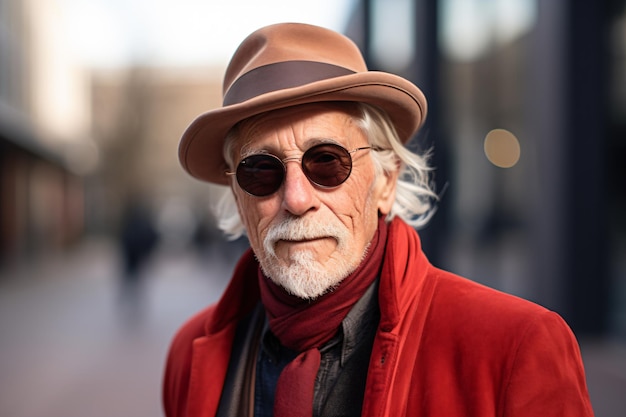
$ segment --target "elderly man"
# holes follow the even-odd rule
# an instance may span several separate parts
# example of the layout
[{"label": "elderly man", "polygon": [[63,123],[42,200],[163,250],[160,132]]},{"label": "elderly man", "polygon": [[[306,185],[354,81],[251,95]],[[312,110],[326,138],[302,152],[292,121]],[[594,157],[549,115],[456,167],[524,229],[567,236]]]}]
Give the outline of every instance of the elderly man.
[{"label": "elderly man", "polygon": [[357,47],[344,36],[326,29],[302,24],[279,24],[260,29],[244,40],[234,55],[225,74],[223,107],[201,114],[184,132],[178,153],[183,166],[195,178],[229,187],[221,204],[220,225],[230,236],[248,235],[251,249],[242,256],[220,301],[189,320],[176,335],[167,360],[164,385],[164,404],[167,417],[238,416],[584,416],[592,416],[578,344],[560,316],[532,303],[496,291],[431,266],[425,256],[414,228],[427,223],[436,194],[429,186],[427,159],[408,150],[403,145],[416,133],[426,116],[426,101],[420,90],[407,80],[388,73],[368,71]]}]

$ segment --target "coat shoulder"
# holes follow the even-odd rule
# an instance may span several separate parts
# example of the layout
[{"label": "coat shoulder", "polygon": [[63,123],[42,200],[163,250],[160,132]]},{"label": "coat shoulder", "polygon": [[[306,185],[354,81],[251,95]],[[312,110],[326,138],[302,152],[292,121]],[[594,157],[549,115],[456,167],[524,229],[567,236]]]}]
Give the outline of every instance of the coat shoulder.
[{"label": "coat shoulder", "polygon": [[[587,391],[582,360],[576,338],[567,324],[558,314],[535,303],[485,286],[465,278],[440,270],[433,270],[428,279],[433,279],[434,289],[422,332],[408,337],[413,339],[412,345],[419,346],[419,353],[412,364],[412,389],[421,406],[430,407],[440,415],[456,415],[474,409],[473,415],[508,415],[512,416],[545,415],[593,416]],[[457,398],[449,404],[462,405],[457,409],[441,410],[441,398]],[[404,355],[405,361],[413,360],[414,351]]]},{"label": "coat shoulder", "polygon": [[174,351],[178,355],[186,356],[185,353],[190,354],[193,341],[198,338],[206,335],[206,327],[208,322],[212,316],[215,309],[214,304],[200,311],[188,319],[179,329],[176,333],[173,339],[170,347],[170,351]]},{"label": "coat shoulder", "polygon": [[527,323],[530,318],[554,314],[541,305],[514,295],[503,292],[449,272],[434,268],[435,289],[433,295],[431,309],[438,313],[446,316],[448,320],[464,325],[477,324],[490,324],[505,323],[509,326],[514,323]]},{"label": "coat shoulder", "polygon": [[182,405],[186,404],[185,400],[189,386],[194,340],[206,335],[206,324],[214,312],[215,308],[213,305],[197,313],[185,322],[176,333],[171,343],[166,361],[163,379],[163,404],[165,413],[168,417],[183,415]]},{"label": "coat shoulder", "polygon": [[525,339],[538,332],[542,336],[557,334],[566,339],[574,339],[570,328],[560,315],[534,302],[506,293],[442,270],[434,270],[433,277],[435,283],[425,326],[426,334],[453,349],[474,349],[479,345],[484,356],[493,358],[515,350]]}]

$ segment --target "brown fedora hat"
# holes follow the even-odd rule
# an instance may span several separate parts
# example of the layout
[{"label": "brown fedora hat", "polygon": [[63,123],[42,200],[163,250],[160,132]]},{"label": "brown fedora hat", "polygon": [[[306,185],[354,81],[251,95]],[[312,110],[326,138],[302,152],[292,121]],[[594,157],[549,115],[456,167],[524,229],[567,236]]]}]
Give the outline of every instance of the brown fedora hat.
[{"label": "brown fedora hat", "polygon": [[389,73],[368,70],[358,47],[348,38],[336,32],[323,28],[306,24],[284,23],[265,27],[254,32],[245,39],[236,51],[227,68],[223,85],[223,106],[200,115],[188,126],[181,139],[179,147],[179,159],[186,171],[196,178],[210,182],[227,185],[229,180],[225,173],[227,167],[223,155],[224,139],[228,132],[237,122],[264,112],[307,103],[330,101],[343,101],[362,102],[377,106],[385,111],[390,116],[401,139],[405,143],[419,128],[425,119],[427,108],[426,100],[421,90],[408,80]]}]

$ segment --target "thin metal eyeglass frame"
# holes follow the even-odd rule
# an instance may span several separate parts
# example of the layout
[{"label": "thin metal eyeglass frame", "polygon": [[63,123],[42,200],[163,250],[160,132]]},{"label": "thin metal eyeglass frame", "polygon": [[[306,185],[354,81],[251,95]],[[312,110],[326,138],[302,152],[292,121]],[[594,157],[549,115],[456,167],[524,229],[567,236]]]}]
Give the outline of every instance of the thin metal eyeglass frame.
[{"label": "thin metal eyeglass frame", "polygon": [[[239,162],[238,167],[247,158],[259,155],[265,155],[274,158],[279,161],[280,161],[283,167],[283,177],[281,182],[273,192],[262,195],[257,195],[250,192],[240,185],[239,180],[237,180],[238,186],[248,194],[252,196],[262,198],[273,194],[277,192],[285,181],[286,171],[286,162],[300,162],[301,169],[308,180],[315,186],[326,189],[331,189],[339,187],[342,184],[350,177],[353,166],[352,154],[353,154],[361,150],[367,150],[369,149],[378,151],[380,148],[372,146],[361,147],[350,150],[347,149],[342,146],[335,143],[321,143],[308,149],[299,157],[289,157],[282,159],[273,154],[267,153],[259,153],[248,155]],[[344,149],[350,157],[350,170],[344,179],[336,185],[330,186],[320,184],[311,179],[307,174],[302,163],[303,157],[310,150],[322,145],[332,145]],[[237,176],[237,169],[234,171],[225,171],[225,174],[229,176]]]}]

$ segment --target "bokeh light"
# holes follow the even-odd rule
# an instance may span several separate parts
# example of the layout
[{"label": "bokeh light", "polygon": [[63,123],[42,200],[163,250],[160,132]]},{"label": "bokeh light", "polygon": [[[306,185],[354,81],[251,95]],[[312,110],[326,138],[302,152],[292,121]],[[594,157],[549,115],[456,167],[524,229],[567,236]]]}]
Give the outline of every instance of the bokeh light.
[{"label": "bokeh light", "polygon": [[521,152],[520,144],[518,139],[514,134],[507,130],[503,129],[492,129],[486,136],[484,142],[484,149],[486,157],[492,164],[501,168],[510,168],[516,165],[520,158]]}]

